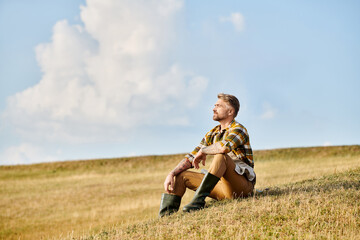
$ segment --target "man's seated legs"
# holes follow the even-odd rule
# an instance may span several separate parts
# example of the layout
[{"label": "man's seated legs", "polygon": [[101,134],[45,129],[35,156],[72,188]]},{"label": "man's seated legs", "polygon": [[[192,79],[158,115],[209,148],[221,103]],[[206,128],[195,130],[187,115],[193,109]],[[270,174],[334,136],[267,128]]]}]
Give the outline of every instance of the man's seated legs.
[{"label": "man's seated legs", "polygon": [[[235,172],[235,163],[230,157],[225,154],[216,154],[209,168],[209,173],[216,176],[220,178],[220,180],[215,187],[211,192],[209,197],[219,200],[224,199],[231,199],[239,197],[245,197],[252,193],[253,189],[253,184],[249,181],[243,176]],[[183,197],[187,187],[195,192],[201,183],[204,177],[204,174],[187,170],[179,174],[175,179],[175,184],[173,194]]]},{"label": "man's seated legs", "polygon": [[[190,212],[188,211],[199,210],[205,206],[205,198],[208,196],[218,200],[225,199],[231,199],[239,197],[247,197],[253,190],[253,184],[244,177],[235,172],[235,168],[236,166],[233,160],[226,154],[218,154],[215,155],[208,172],[205,176],[201,176],[192,174],[183,181],[181,194],[184,194],[186,187],[196,191],[194,197],[190,203],[183,208],[183,211]],[[201,178],[202,178],[200,185],[198,185]],[[195,179],[197,180],[192,182],[191,180]],[[189,175],[188,173],[183,175]]]},{"label": "man's seated legs", "polygon": [[[198,187],[202,184],[204,177],[210,179],[210,185],[207,184],[211,191],[210,194],[206,193],[205,196],[202,194],[200,207],[196,208],[202,208],[204,204],[205,197],[207,196],[218,200],[235,198],[248,196],[253,190],[253,184],[244,177],[235,172],[235,163],[227,154],[216,154],[209,168],[209,174],[206,175],[196,172],[186,170],[175,177],[175,183],[172,195],[177,195],[180,199],[185,194],[186,188],[196,191],[194,198],[191,203],[184,207],[184,211],[188,211],[190,210],[185,208],[190,205],[197,199]],[[221,179],[217,183],[217,178]],[[198,209],[190,209],[194,211]]]}]

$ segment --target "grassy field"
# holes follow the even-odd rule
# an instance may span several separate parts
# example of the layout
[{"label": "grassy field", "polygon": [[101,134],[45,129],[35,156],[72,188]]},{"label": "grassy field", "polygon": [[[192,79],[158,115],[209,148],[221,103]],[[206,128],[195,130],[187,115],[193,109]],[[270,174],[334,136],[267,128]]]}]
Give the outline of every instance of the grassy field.
[{"label": "grassy field", "polygon": [[[208,201],[209,207],[197,213],[187,214],[180,213],[160,220],[157,217],[163,181],[169,171],[182,159],[183,155],[154,156],[51,163],[25,166],[0,166],[0,239],[182,239],[267,239],[271,238],[290,239],[359,239],[360,233],[360,145],[350,146],[300,148],[255,151],[255,170],[258,175],[256,189],[270,188],[251,198],[233,201],[216,202]],[[181,204],[186,204],[194,194],[188,190]]]}]

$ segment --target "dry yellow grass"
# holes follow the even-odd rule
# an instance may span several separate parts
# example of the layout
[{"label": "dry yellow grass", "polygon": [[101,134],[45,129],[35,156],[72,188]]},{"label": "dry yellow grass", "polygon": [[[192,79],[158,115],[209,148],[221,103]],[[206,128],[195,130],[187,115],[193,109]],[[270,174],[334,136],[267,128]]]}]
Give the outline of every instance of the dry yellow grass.
[{"label": "dry yellow grass", "polygon": [[[167,156],[154,156],[114,159],[54,163],[25,166],[6,166],[0,167],[0,239],[19,239],[64,238],[84,236],[91,236],[106,229],[123,229],[136,223],[151,221],[156,221],[163,181],[166,175],[182,158],[183,154]],[[259,151],[255,151],[255,169],[258,176],[257,188],[273,187],[302,180],[341,172],[360,167],[360,146],[351,146],[311,148],[302,148]],[[224,208],[231,208],[225,211],[239,211],[248,200],[250,204],[257,204],[249,199],[244,201],[214,206],[215,216],[221,215]],[[274,196],[270,195],[262,199],[269,199],[253,209],[249,214],[256,215],[257,208],[266,210],[266,206],[272,206]],[[182,203],[187,204],[193,194],[188,191]],[[307,195],[298,196],[300,203],[306,201]],[[217,234],[206,229],[208,236],[218,236]],[[280,201],[276,204],[284,205],[285,209],[290,206],[285,202]],[[319,204],[324,201],[323,196],[318,196]],[[308,211],[316,213],[315,208]],[[257,226],[255,230],[259,230],[262,226]],[[214,217],[209,215],[205,219]],[[210,158],[207,165],[211,162]],[[316,205],[310,207],[316,208]]]},{"label": "dry yellow grass", "polygon": [[195,213],[187,214],[180,213],[158,220],[153,220],[133,225],[105,230],[96,235],[85,236],[81,239],[215,239],[347,239],[359,239],[360,233],[360,203],[359,199],[360,191],[360,168],[343,173],[330,175],[326,177],[299,182],[275,188],[255,197],[236,201],[212,202],[208,208]]}]

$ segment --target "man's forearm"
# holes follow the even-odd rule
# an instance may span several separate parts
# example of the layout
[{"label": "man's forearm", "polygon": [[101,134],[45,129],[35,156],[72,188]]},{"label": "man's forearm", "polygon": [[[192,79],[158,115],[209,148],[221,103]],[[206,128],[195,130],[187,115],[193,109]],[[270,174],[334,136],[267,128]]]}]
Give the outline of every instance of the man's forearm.
[{"label": "man's forearm", "polygon": [[182,172],[190,168],[191,168],[192,165],[190,161],[186,158],[182,160],[170,173],[171,174],[174,176],[176,176]]},{"label": "man's forearm", "polygon": [[220,143],[218,142],[215,143],[209,146],[205,147],[201,149],[202,152],[208,155],[212,155],[219,154],[227,153],[227,149],[226,147],[222,147]]}]

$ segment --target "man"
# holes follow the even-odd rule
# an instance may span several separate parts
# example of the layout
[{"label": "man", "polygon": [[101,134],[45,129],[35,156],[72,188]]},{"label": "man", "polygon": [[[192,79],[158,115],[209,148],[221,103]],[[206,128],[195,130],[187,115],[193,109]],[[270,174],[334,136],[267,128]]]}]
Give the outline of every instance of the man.
[{"label": "man", "polygon": [[[183,208],[184,213],[197,210],[204,208],[205,204],[205,198],[208,196],[217,200],[226,199],[232,199],[240,197],[246,197],[253,192],[256,177],[253,169],[254,165],[253,156],[248,134],[246,128],[239,123],[235,121],[240,105],[238,99],[234,96],[227,94],[220,93],[213,110],[213,120],[218,121],[220,124],[208,132],[197,147],[182,160],[168,175],[164,183],[164,187],[166,192],[162,194],[159,214],[160,218],[178,211],[182,198],[187,188],[196,191],[194,197],[190,203]],[[215,155],[207,173],[205,175],[200,173],[187,170],[194,167],[198,170],[200,161],[204,166],[207,155]]]}]

